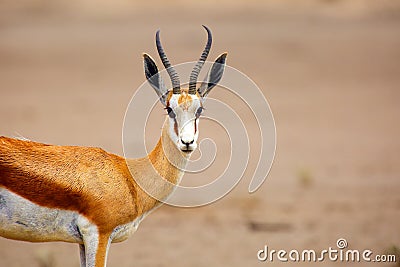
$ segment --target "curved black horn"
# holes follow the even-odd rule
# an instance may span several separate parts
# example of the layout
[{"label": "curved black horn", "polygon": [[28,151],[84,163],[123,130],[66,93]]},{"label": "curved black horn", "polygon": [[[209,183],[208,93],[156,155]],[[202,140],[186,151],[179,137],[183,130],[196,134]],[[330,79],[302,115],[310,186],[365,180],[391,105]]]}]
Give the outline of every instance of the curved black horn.
[{"label": "curved black horn", "polygon": [[173,93],[175,94],[179,94],[181,93],[179,76],[175,70],[171,65],[162,47],[159,35],[160,31],[159,29],[156,33],[156,44],[158,52],[163,64],[165,67],[171,79],[172,84],[173,88]]},{"label": "curved black horn", "polygon": [[196,94],[196,89],[197,79],[203,65],[206,60],[210,50],[212,42],[212,35],[210,29],[204,25],[202,25],[205,29],[207,31],[208,37],[207,43],[198,61],[194,67],[190,75],[189,86],[188,94]]}]

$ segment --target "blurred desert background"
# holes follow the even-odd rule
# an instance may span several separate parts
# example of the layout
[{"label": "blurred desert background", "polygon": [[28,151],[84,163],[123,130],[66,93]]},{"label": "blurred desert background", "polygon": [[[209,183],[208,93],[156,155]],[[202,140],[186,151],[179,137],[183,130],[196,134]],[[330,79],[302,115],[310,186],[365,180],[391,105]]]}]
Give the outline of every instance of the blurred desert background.
[{"label": "blurred desert background", "polygon": [[[277,147],[275,161],[266,182],[254,195],[246,192],[250,177],[245,177],[233,192],[218,202],[201,208],[186,209],[163,206],[144,220],[138,230],[127,242],[111,245],[108,265],[121,267],[152,266],[200,267],[207,266],[308,266],[317,264],[303,263],[258,262],[256,253],[266,245],[273,249],[313,249],[317,251],[336,246],[337,238],[346,238],[350,249],[370,249],[376,254],[400,254],[400,119],[400,1],[388,0],[212,1],[97,1],[51,1],[39,0],[23,1],[1,0],[0,5],[0,135],[21,136],[44,143],[101,147],[110,152],[122,155],[121,131],[125,110],[134,91],[144,82],[141,52],[150,53],[159,63],[154,42],[155,31],[160,28],[166,52],[173,63],[197,60],[205,42],[204,24],[212,28],[214,39],[210,60],[225,51],[229,51],[228,64],[244,72],[259,85],[271,105],[277,128]],[[78,246],[64,243],[31,244],[0,238],[0,266],[8,267],[31,266],[45,267],[79,266]],[[318,264],[325,266],[397,266],[393,263],[334,263],[327,261]],[[159,132],[153,132],[151,138],[157,139]]]}]

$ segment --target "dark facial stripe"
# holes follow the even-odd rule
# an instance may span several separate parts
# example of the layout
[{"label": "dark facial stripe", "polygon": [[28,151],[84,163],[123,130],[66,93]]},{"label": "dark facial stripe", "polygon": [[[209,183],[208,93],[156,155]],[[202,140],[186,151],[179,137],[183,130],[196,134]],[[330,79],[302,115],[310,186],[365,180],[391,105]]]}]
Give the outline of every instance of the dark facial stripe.
[{"label": "dark facial stripe", "polygon": [[175,117],[174,119],[174,130],[177,136],[179,136],[178,129],[178,125]]}]

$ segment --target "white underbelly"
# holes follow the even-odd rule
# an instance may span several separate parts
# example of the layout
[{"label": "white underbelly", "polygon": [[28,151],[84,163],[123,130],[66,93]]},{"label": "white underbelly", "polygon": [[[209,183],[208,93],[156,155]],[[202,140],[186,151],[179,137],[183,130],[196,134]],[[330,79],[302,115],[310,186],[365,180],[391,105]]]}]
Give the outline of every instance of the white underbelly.
[{"label": "white underbelly", "polygon": [[0,188],[0,236],[7,238],[35,242],[60,241],[78,243],[82,243],[82,238],[79,229],[79,225],[83,223],[87,223],[87,219],[78,213],[73,211],[62,210],[43,207],[36,204],[4,188]]}]

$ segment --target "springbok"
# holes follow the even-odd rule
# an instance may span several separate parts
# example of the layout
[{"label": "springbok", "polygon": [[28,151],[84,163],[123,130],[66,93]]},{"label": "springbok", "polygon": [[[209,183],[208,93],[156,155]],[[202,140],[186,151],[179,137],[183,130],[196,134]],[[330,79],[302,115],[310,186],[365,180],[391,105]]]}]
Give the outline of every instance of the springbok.
[{"label": "springbok", "polygon": [[164,53],[157,30],[156,37],[156,45],[160,58],[172,81],[172,90],[168,90],[164,84],[153,59],[148,54],[143,54],[145,75],[148,81],[154,89],[168,114],[162,130],[161,136],[155,148],[144,158],[128,159],[108,153],[100,148],[50,145],[4,137],[0,137],[0,236],[11,239],[34,242],[60,241],[80,244],[80,266],[105,266],[110,243],[124,241],[137,230],[139,224],[146,215],[162,203],[149,195],[139,186],[135,179],[140,179],[151,184],[155,192],[164,197],[169,196],[175,188],[162,186],[155,182],[159,175],[174,185],[179,183],[184,173],[184,168],[192,152],[197,146],[199,118],[203,108],[203,101],[212,88],[220,81],[224,70],[227,53],[220,55],[213,64],[205,82],[197,86],[197,78],[211,48],[212,36],[209,29],[203,25],[207,32],[208,40],[200,58],[192,70],[188,88],[181,88],[179,77]]}]

